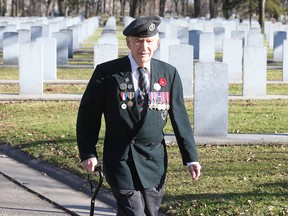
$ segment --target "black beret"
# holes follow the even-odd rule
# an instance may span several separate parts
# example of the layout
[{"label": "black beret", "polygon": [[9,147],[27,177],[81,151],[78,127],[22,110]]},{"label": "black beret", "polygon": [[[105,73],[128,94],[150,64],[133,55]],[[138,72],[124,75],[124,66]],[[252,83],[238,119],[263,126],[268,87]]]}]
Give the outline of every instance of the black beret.
[{"label": "black beret", "polygon": [[145,17],[141,17],[134,20],[124,29],[123,33],[125,36],[144,37],[151,37],[157,34],[158,30],[157,28],[158,26],[161,22],[160,18],[157,16],[147,16]]}]

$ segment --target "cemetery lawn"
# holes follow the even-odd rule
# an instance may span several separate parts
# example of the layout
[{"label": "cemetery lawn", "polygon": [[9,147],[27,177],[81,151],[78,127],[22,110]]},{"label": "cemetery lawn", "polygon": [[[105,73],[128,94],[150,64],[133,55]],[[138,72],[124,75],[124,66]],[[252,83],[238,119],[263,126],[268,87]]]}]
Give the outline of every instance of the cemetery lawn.
[{"label": "cemetery lawn", "polygon": [[[288,204],[287,200],[288,192],[287,184],[288,180],[287,163],[287,145],[256,145],[248,146],[239,144],[232,146],[226,145],[222,146],[198,145],[200,160],[203,168],[200,180],[192,182],[182,162],[177,146],[173,144],[168,146],[169,169],[165,188],[166,192],[163,200],[162,211],[169,215],[288,215]],[[80,165],[76,143],[75,130],[75,124],[79,102],[68,102],[54,101],[52,102],[14,102],[0,103],[0,140],[20,149],[34,157],[70,171],[84,178],[86,174]],[[229,133],[287,133],[287,127],[288,117],[287,112],[288,100],[257,101],[229,101]],[[101,158],[105,124],[101,130],[99,143],[97,147]],[[187,109],[192,123],[193,121],[193,102],[186,102]],[[165,132],[172,133],[172,128],[169,120]]]}]

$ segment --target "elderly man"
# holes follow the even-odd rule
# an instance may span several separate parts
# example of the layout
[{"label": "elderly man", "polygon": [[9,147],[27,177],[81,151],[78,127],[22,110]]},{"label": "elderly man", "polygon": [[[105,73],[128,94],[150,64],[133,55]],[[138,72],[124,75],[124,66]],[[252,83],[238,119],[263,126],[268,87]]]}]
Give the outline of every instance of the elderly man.
[{"label": "elderly man", "polygon": [[157,216],[159,210],[164,191],[164,184],[167,168],[167,154],[163,131],[167,121],[167,115],[169,115],[181,154],[183,163],[187,168],[193,180],[199,179],[201,167],[199,162],[193,134],[184,102],[181,80],[175,67],[152,58],[154,51],[158,48],[160,41],[157,28],[161,21],[157,16],[135,18],[122,32],[126,37],[127,46],[130,50],[129,56],[107,62],[97,66],[83,96],[79,109],[77,123],[77,136],[78,146],[83,167],[92,172],[99,161],[95,146],[98,141],[98,137],[101,124],[102,114],[104,114],[106,126],[103,155],[103,167],[106,180],[110,186],[117,203],[117,215],[122,216]]}]

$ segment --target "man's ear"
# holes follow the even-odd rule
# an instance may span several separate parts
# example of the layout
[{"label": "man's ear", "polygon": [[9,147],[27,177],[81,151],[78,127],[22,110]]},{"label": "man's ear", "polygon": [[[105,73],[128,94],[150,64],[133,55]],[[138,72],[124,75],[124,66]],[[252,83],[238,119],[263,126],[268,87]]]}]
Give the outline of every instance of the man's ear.
[{"label": "man's ear", "polygon": [[130,47],[131,47],[130,41],[128,37],[126,37],[126,43],[128,48],[131,49]]}]

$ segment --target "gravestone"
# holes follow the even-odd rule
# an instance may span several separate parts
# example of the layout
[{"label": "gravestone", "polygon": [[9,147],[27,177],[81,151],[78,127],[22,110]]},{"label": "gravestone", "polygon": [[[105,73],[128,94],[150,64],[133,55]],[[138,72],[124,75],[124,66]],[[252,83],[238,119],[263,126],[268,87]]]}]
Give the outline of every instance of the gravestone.
[{"label": "gravestone", "polygon": [[222,63],[218,62],[199,62],[195,64],[194,96],[194,136],[227,136],[228,130],[228,68],[227,64]]},{"label": "gravestone", "polygon": [[194,59],[199,59],[199,45],[200,47],[199,43],[201,31],[199,30],[190,30],[189,33],[189,45],[192,45],[193,47],[193,53]]},{"label": "gravestone", "polygon": [[169,48],[169,63],[175,67],[176,67],[179,73],[182,83],[184,96],[190,96],[190,98],[193,94],[193,47],[194,46],[181,44],[182,45],[171,45]]},{"label": "gravestone", "polygon": [[160,44],[158,48],[154,53],[153,57],[162,61],[169,63],[169,47],[172,45],[178,45],[180,44],[180,40],[178,39],[168,39],[164,38],[166,39],[162,39]]},{"label": "gravestone", "polygon": [[31,34],[30,30],[24,29],[19,29],[18,31],[17,29],[18,35],[18,40],[19,44],[24,43],[31,42]]},{"label": "gravestone", "polygon": [[37,43],[23,43],[25,44],[20,44],[19,53],[19,85],[20,93],[21,95],[26,94],[30,94],[34,95],[43,94],[43,54],[42,56],[43,49],[42,45]]},{"label": "gravestone", "polygon": [[60,32],[65,33],[67,37],[68,45],[68,58],[73,58],[73,31],[70,29],[61,29]]},{"label": "gravestone", "polygon": [[260,33],[261,34],[255,34],[257,33],[250,34],[249,32],[247,40],[247,45],[250,46],[263,46],[264,44],[264,35]]},{"label": "gravestone", "polygon": [[68,61],[68,42],[67,35],[65,33],[61,32],[56,32],[52,34],[53,39],[54,38],[56,38],[57,44],[57,65],[67,65]]},{"label": "gravestone", "polygon": [[4,26],[0,26],[0,50],[3,50],[3,35],[6,30],[6,27]]},{"label": "gravestone", "polygon": [[218,52],[222,52],[223,45],[223,41],[225,38],[225,28],[223,27],[214,27],[215,41],[215,51]]},{"label": "gravestone", "polygon": [[78,32],[78,28],[76,25],[72,26],[71,26],[67,28],[72,30],[73,40],[73,51],[75,51],[79,49],[79,43]]},{"label": "gravestone", "polygon": [[288,81],[288,40],[286,40],[288,39],[284,40],[283,47],[283,64],[282,73],[283,81]]},{"label": "gravestone", "polygon": [[265,96],[266,94],[266,87],[267,67],[267,49],[265,46],[259,47],[251,46],[247,46],[244,48],[243,71],[243,96]]},{"label": "gravestone", "polygon": [[118,46],[113,44],[99,44],[97,43],[94,48],[94,67],[95,69],[97,65],[102,63],[108,61],[118,58]]},{"label": "gravestone", "polygon": [[228,81],[242,81],[242,63],[243,55],[242,40],[240,39],[225,39],[223,42],[223,59],[222,61],[228,65]]},{"label": "gravestone", "polygon": [[37,38],[42,37],[42,26],[32,26],[31,29],[31,42],[35,42]]},{"label": "gravestone", "polygon": [[215,60],[215,34],[213,33],[202,33],[200,34],[199,43],[199,61],[204,62],[214,62]]},{"label": "gravestone", "polygon": [[235,30],[231,32],[231,38],[234,39],[241,39],[242,41],[242,45],[243,49],[246,43],[247,43],[245,37],[245,31],[243,31]]},{"label": "gravestone", "polygon": [[283,57],[283,42],[286,38],[286,34],[288,34],[284,31],[276,31],[274,32],[274,36],[273,53],[273,60],[276,61],[282,61]]},{"label": "gravestone", "polygon": [[49,37],[42,37],[36,39],[36,43],[42,44],[43,48],[43,79],[46,80],[57,80],[57,58],[56,60],[57,54],[56,52],[57,48],[57,42],[55,38]]},{"label": "gravestone", "polygon": [[188,27],[178,26],[177,31],[177,37],[180,41],[180,44],[188,44],[189,40],[189,38]]},{"label": "gravestone", "polygon": [[4,32],[3,35],[3,64],[6,65],[18,65],[19,52],[18,33],[19,32]]}]

